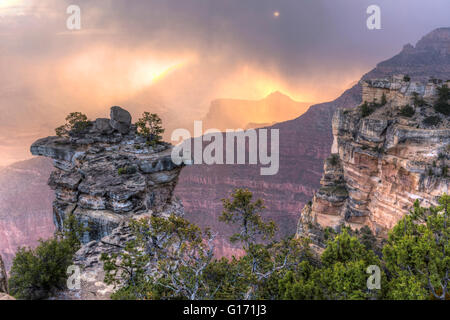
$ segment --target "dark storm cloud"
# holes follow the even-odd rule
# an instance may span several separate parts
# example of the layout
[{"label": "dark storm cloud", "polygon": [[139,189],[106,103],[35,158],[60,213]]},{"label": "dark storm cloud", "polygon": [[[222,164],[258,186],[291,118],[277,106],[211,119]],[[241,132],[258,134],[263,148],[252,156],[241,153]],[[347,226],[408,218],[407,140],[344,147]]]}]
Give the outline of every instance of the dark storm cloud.
[{"label": "dark storm cloud", "polygon": [[[176,50],[180,48],[194,48],[205,55],[223,53],[232,61],[250,60],[262,66],[276,67],[287,76],[298,77],[300,72],[313,72],[318,64],[338,68],[360,62],[364,64],[372,64],[398,51],[404,43],[416,41],[423,35],[437,27],[447,25],[450,9],[450,2],[446,0],[423,1],[419,0],[369,0],[181,0],[166,0],[132,1],[121,0],[117,1],[104,2],[104,9],[94,24],[96,28],[112,28],[121,33],[122,45],[153,45],[169,50]],[[370,31],[366,28],[366,8],[372,4],[378,4],[382,11],[382,30]],[[277,10],[281,15],[276,18],[272,15]],[[101,2],[95,5],[97,11],[101,6]],[[90,6],[91,1],[80,2]]]},{"label": "dark storm cloud", "polygon": [[[16,144],[16,149],[5,149],[0,142],[0,154],[9,161],[22,159],[28,155],[28,146],[35,137],[51,134],[67,113],[76,110],[88,113],[91,117],[104,116],[108,106],[123,103],[135,116],[150,104],[159,108],[158,113],[168,114],[163,119],[168,126],[186,125],[167,121],[201,119],[206,113],[211,100],[217,98],[239,98],[258,99],[274,90],[280,90],[298,99],[317,102],[334,98],[379,62],[399,52],[404,44],[417,42],[422,36],[438,27],[449,26],[450,0],[176,0],[10,0],[6,2],[0,0],[0,140],[8,141],[8,146]],[[70,3],[81,6],[82,30],[74,32],[66,30],[66,8]],[[184,64],[156,82],[148,83],[147,74],[166,64],[165,60],[181,60]],[[382,30],[371,31],[366,28],[367,6],[377,3],[381,8]],[[5,2],[16,5],[14,10],[4,10]]]}]

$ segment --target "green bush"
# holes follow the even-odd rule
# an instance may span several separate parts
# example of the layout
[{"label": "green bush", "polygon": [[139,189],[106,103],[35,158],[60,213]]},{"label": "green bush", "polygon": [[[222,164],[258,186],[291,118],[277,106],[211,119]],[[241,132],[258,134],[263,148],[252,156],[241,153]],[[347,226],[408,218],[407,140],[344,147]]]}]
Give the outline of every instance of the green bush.
[{"label": "green bush", "polygon": [[119,175],[132,174],[136,173],[137,171],[136,167],[130,166],[125,166],[127,167],[122,167],[118,169],[118,173]]},{"label": "green bush", "polygon": [[23,247],[18,249],[10,273],[9,285],[11,294],[19,299],[45,299],[52,295],[56,290],[61,289],[65,286],[67,277],[67,269],[72,263],[73,254],[81,247],[81,238],[85,232],[90,230],[77,220],[74,214],[69,214],[64,220],[62,230],[57,232],[55,238],[47,240],[40,240],[38,246],[34,249],[27,248]]},{"label": "green bush", "polygon": [[43,241],[42,239],[36,249],[20,248],[16,254],[10,273],[11,275],[9,281],[10,293],[15,297],[19,299],[43,299],[47,298],[58,289],[62,289],[66,283],[67,276],[66,272],[68,267],[72,264],[72,258],[74,250],[69,241],[54,239]]},{"label": "green bush", "polygon": [[405,75],[403,79],[403,81],[408,82],[410,82],[411,79],[409,75]]},{"label": "green bush", "polygon": [[387,99],[385,93],[383,93],[382,96],[380,105],[382,106],[386,105],[387,101]]},{"label": "green bush", "polygon": [[450,99],[450,89],[448,86],[444,85],[439,88],[438,89],[438,95],[439,97],[437,101],[434,106],[435,111],[436,111],[445,115],[448,116],[450,115],[450,105],[448,102]]},{"label": "green bush", "polygon": [[156,114],[151,114],[148,112],[144,112],[142,116],[136,123],[137,129],[137,133],[142,136],[147,138],[147,144],[155,145],[161,142],[162,138],[161,134],[166,130],[162,126],[162,121],[160,117]]},{"label": "green bush", "polygon": [[339,155],[337,154],[332,154],[329,159],[330,163],[332,166],[336,166],[339,162],[340,158],[339,160]]},{"label": "green bush", "polygon": [[422,107],[426,105],[426,103],[424,99],[416,92],[413,92],[413,101],[415,106]]},{"label": "green bush", "polygon": [[80,112],[71,112],[66,118],[66,123],[63,125],[55,129],[55,131],[56,135],[62,137],[62,136],[67,137],[69,134],[69,132],[75,132],[77,133],[82,132],[88,128],[90,122],[88,120],[87,116],[83,114]]},{"label": "green bush", "polygon": [[360,108],[361,114],[362,117],[366,117],[373,113],[375,110],[376,109],[373,103],[369,103],[365,102],[358,108]]},{"label": "green bush", "polygon": [[440,123],[441,121],[440,117],[436,116],[429,116],[423,120],[423,123],[427,126],[434,126]]},{"label": "green bush", "polygon": [[400,110],[400,115],[406,117],[412,117],[415,113],[415,112],[414,108],[409,105],[404,105]]}]

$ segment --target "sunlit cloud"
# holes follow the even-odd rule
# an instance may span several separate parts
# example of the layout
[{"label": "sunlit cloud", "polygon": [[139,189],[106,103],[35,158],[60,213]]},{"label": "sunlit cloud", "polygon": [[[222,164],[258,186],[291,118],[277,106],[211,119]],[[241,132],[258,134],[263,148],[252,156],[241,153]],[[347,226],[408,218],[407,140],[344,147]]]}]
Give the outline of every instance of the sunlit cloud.
[{"label": "sunlit cloud", "polygon": [[[161,115],[168,134],[174,128],[187,126],[206,115],[213,99],[226,98],[260,100],[275,91],[279,91],[298,101],[321,102],[334,99],[379,62],[398,52],[404,43],[413,42],[437,26],[448,24],[449,0],[436,0],[426,5],[417,0],[378,0],[390,15],[385,15],[384,25],[393,27],[383,29],[380,33],[367,34],[364,17],[369,0],[354,1],[343,0],[340,6],[329,0],[270,1],[250,0],[205,1],[199,0],[136,0],[131,4],[129,0],[74,1],[81,7],[82,29],[75,32],[66,28],[67,6],[75,2],[68,0],[0,0],[0,85],[0,155],[0,165],[28,157],[28,148],[33,139],[53,133],[68,112],[79,111],[86,113],[91,119],[107,116],[110,105],[121,105],[129,110],[135,120],[145,109]],[[404,18],[395,14],[403,11],[406,6],[411,9]],[[423,16],[433,19],[416,19]]]}]

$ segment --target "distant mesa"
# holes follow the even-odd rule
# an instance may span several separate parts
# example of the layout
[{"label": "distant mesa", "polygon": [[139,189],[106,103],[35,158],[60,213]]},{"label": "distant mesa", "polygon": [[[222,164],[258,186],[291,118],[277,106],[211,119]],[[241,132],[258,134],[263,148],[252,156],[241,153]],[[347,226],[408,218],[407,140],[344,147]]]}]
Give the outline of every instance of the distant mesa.
[{"label": "distant mesa", "polygon": [[276,90],[263,99],[257,100],[221,99],[212,101],[209,111],[203,120],[204,129],[214,128],[223,131],[226,129],[251,128],[255,128],[267,126],[276,123],[296,118],[305,112],[312,103],[306,102],[299,102],[295,101],[288,96]]}]

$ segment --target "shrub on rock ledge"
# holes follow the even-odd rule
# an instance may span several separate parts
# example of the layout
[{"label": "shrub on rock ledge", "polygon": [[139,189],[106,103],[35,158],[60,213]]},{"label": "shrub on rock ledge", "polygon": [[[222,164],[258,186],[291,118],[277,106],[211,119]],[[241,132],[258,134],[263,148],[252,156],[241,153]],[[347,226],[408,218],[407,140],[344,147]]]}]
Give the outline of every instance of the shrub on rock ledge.
[{"label": "shrub on rock ledge", "polygon": [[142,116],[136,123],[137,129],[137,133],[142,136],[147,138],[147,140],[151,145],[155,145],[161,142],[162,138],[161,134],[165,132],[162,126],[162,121],[160,117],[156,114],[151,114],[148,112],[144,112]]},{"label": "shrub on rock ledge", "polygon": [[81,132],[85,130],[89,125],[89,123],[88,119],[86,115],[80,112],[72,112],[65,118],[66,122],[65,124],[55,129],[55,131],[57,136],[65,136],[67,137],[71,131],[76,132]]}]

